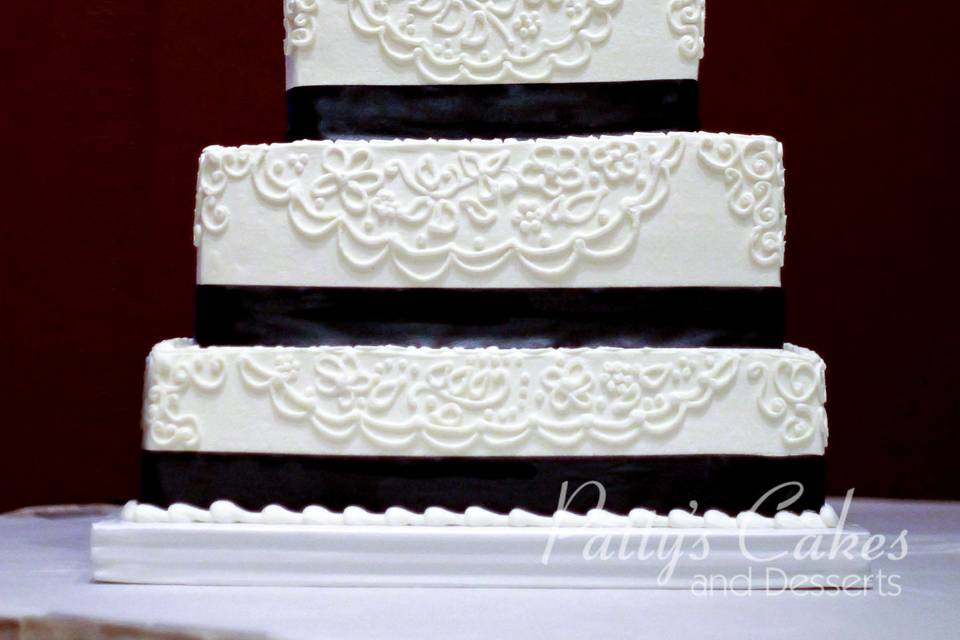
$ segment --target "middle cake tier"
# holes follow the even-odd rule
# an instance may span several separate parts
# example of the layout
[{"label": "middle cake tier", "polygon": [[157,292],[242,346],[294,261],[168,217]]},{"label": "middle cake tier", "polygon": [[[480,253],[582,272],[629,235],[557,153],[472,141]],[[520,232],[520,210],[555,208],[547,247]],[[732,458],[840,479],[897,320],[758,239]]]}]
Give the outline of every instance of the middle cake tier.
[{"label": "middle cake tier", "polygon": [[774,347],[783,343],[783,304],[780,287],[786,221],[780,144],[770,137],[699,133],[675,133],[534,140],[308,142],[205,150],[200,161],[195,234],[198,250],[197,338],[202,345],[401,343],[423,346],[719,346]]}]

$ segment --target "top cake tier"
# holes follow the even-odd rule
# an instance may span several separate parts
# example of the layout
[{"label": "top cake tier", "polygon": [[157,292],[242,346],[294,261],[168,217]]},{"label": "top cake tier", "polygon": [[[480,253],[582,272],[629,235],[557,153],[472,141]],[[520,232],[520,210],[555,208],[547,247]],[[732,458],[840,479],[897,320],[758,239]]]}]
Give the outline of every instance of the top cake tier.
[{"label": "top cake tier", "polygon": [[315,85],[383,85],[608,82],[672,79],[696,79],[703,51],[704,0],[289,0],[285,2],[286,51],[288,58],[287,88]]},{"label": "top cake tier", "polygon": [[426,136],[471,137],[539,136],[697,128],[697,76],[704,49],[705,0],[285,0],[287,83],[290,99],[290,139]]}]

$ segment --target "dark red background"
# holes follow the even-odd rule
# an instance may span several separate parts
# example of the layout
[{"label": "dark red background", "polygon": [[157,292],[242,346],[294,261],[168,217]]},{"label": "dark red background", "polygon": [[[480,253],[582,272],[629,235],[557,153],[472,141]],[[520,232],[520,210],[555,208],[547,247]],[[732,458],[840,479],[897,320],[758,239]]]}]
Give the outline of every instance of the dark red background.
[{"label": "dark red background", "polygon": [[[42,3],[4,2],[0,22],[5,88],[3,103],[2,296],[0,352],[0,510],[36,503],[125,500],[136,495],[143,360],[154,341],[191,334],[194,272],[191,232],[196,160],[203,145],[281,141],[285,126],[280,0],[214,3],[191,0],[55,0]],[[785,142],[788,171],[789,248],[786,272],[789,340],[818,350],[829,363],[830,414],[829,487],[834,494],[855,486],[861,495],[960,499],[956,461],[960,448],[957,317],[958,147],[955,108],[957,2],[849,1],[710,0],[701,112],[705,129],[773,134]]]}]

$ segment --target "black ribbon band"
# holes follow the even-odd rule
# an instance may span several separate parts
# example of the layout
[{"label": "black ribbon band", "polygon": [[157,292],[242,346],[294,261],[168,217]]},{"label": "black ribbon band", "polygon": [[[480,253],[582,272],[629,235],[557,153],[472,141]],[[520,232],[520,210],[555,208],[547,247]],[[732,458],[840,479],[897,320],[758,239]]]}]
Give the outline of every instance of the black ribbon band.
[{"label": "black ribbon band", "polygon": [[[314,504],[338,511],[355,505],[376,513],[397,506],[420,512],[435,505],[459,512],[475,505],[504,514],[517,507],[536,513],[551,514],[558,509],[562,484],[566,481],[568,499],[583,483],[600,482],[606,491],[605,509],[622,515],[639,506],[665,514],[674,509],[690,510],[694,500],[699,515],[712,508],[732,514],[752,509],[767,492],[787,483],[799,483],[804,492],[788,510],[819,510],[824,503],[824,465],[822,456],[777,457],[706,455],[696,456],[520,458],[448,458],[322,457],[243,454],[143,452],[142,501],[163,507],[180,501],[205,508],[217,500],[229,500],[246,509],[259,510],[273,503],[298,511]],[[582,513],[597,506],[598,491],[587,487],[567,506],[570,511]],[[778,504],[798,492],[795,484],[778,491],[758,507],[759,514],[774,515]]]},{"label": "black ribbon band", "polygon": [[624,134],[642,131],[696,131],[699,127],[698,104],[698,83],[694,80],[659,80],[650,81],[599,83],[391,86],[309,86],[290,89],[287,93],[289,130],[287,140],[314,139],[421,138],[526,138],[600,134]]},{"label": "black ribbon band", "polygon": [[653,288],[484,290],[319,288],[200,285],[197,289],[196,337],[200,346],[339,346],[392,344],[431,347],[573,348],[578,347],[730,347],[781,348],[784,340],[784,300],[781,288]]}]

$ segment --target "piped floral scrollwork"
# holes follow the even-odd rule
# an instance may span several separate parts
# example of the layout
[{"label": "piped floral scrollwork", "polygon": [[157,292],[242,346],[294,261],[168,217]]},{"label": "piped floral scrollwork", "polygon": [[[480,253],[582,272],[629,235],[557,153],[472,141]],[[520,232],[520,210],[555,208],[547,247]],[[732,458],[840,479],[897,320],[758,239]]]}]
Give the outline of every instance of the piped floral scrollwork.
[{"label": "piped floral scrollwork", "polygon": [[761,415],[772,424],[781,428],[784,442],[789,446],[799,446],[810,442],[819,433],[825,446],[828,438],[828,426],[826,412],[823,406],[826,400],[825,375],[823,363],[797,360],[782,360],[774,362],[759,361],[749,362],[746,369],[749,381],[761,385],[757,404]]},{"label": "piped floral scrollwork", "polygon": [[243,149],[228,150],[224,149],[222,153],[216,154],[205,153],[201,158],[198,178],[196,210],[194,224],[194,242],[198,247],[202,235],[205,231],[217,235],[225,231],[229,223],[230,213],[229,208],[222,203],[223,197],[230,181],[242,179],[248,175],[253,165],[258,162],[261,154],[253,153]]},{"label": "piped floral scrollwork", "polygon": [[[240,377],[250,390],[269,395],[274,410],[285,420],[308,424],[326,440],[343,443],[359,437],[383,450],[399,451],[419,445],[441,453],[465,452],[478,447],[499,450],[515,449],[534,439],[558,448],[574,450],[588,442],[608,446],[624,446],[644,437],[665,437],[676,432],[690,413],[703,410],[732,384],[739,370],[740,354],[691,353],[672,362],[640,364],[612,357],[602,362],[586,360],[574,354],[552,354],[548,367],[528,368],[522,353],[491,350],[463,358],[396,355],[365,364],[352,353],[334,352],[301,360],[283,352],[270,361],[250,355],[239,360]],[[309,365],[314,369],[307,384],[299,384],[301,368]]]},{"label": "piped floral scrollwork", "polygon": [[[355,31],[378,42],[381,53],[391,64],[415,68],[426,81],[435,84],[460,83],[493,83],[510,81],[541,82],[549,80],[556,72],[582,69],[588,65],[595,50],[611,37],[614,18],[624,0],[335,0],[346,5],[351,25]],[[317,40],[317,0],[287,0],[285,14],[287,31],[286,50],[288,55],[298,47],[308,47]]]},{"label": "piped floral scrollwork", "polygon": [[286,35],[284,42],[284,51],[287,56],[291,55],[297,48],[308,47],[313,44],[317,34],[318,27],[319,5],[320,0],[284,0],[284,24]]},{"label": "piped floral scrollwork", "polygon": [[705,47],[704,33],[706,12],[705,5],[705,0],[671,0],[669,7],[668,22],[671,30],[679,39],[679,50],[681,57],[689,61],[698,61],[704,57]]},{"label": "piped floral scrollwork", "polygon": [[[341,259],[355,271],[371,271],[388,262],[411,280],[424,283],[437,280],[454,268],[471,275],[487,274],[512,260],[541,278],[555,278],[571,271],[579,261],[607,262],[625,255],[635,244],[643,220],[667,201],[672,177],[682,159],[686,144],[684,137],[673,133],[646,141],[632,138],[610,139],[594,146],[540,140],[536,145],[426,146],[417,153],[389,154],[374,146],[333,143],[311,156],[293,147],[287,156],[277,157],[266,147],[207,150],[202,158],[197,207],[197,242],[204,232],[221,233],[231,214],[222,197],[228,181],[249,180],[257,197],[272,207],[284,209],[294,231],[307,241],[322,241],[334,235]],[[486,235],[499,225],[498,240],[489,242]]]},{"label": "piped floral scrollwork", "polygon": [[750,244],[750,255],[755,264],[763,268],[781,268],[784,261],[786,217],[783,194],[784,174],[779,145],[775,140],[762,138],[736,138],[719,135],[708,137],[702,141],[698,156],[708,169],[724,176],[727,185],[730,211],[739,219],[747,220],[753,225]]},{"label": "piped floral scrollwork", "polygon": [[146,392],[146,406],[144,415],[145,427],[153,444],[166,449],[196,449],[200,442],[200,429],[198,419],[195,415],[181,411],[181,399],[191,388],[203,393],[213,393],[221,389],[226,377],[226,365],[223,358],[212,356],[197,356],[184,360],[154,354],[149,387]]}]

